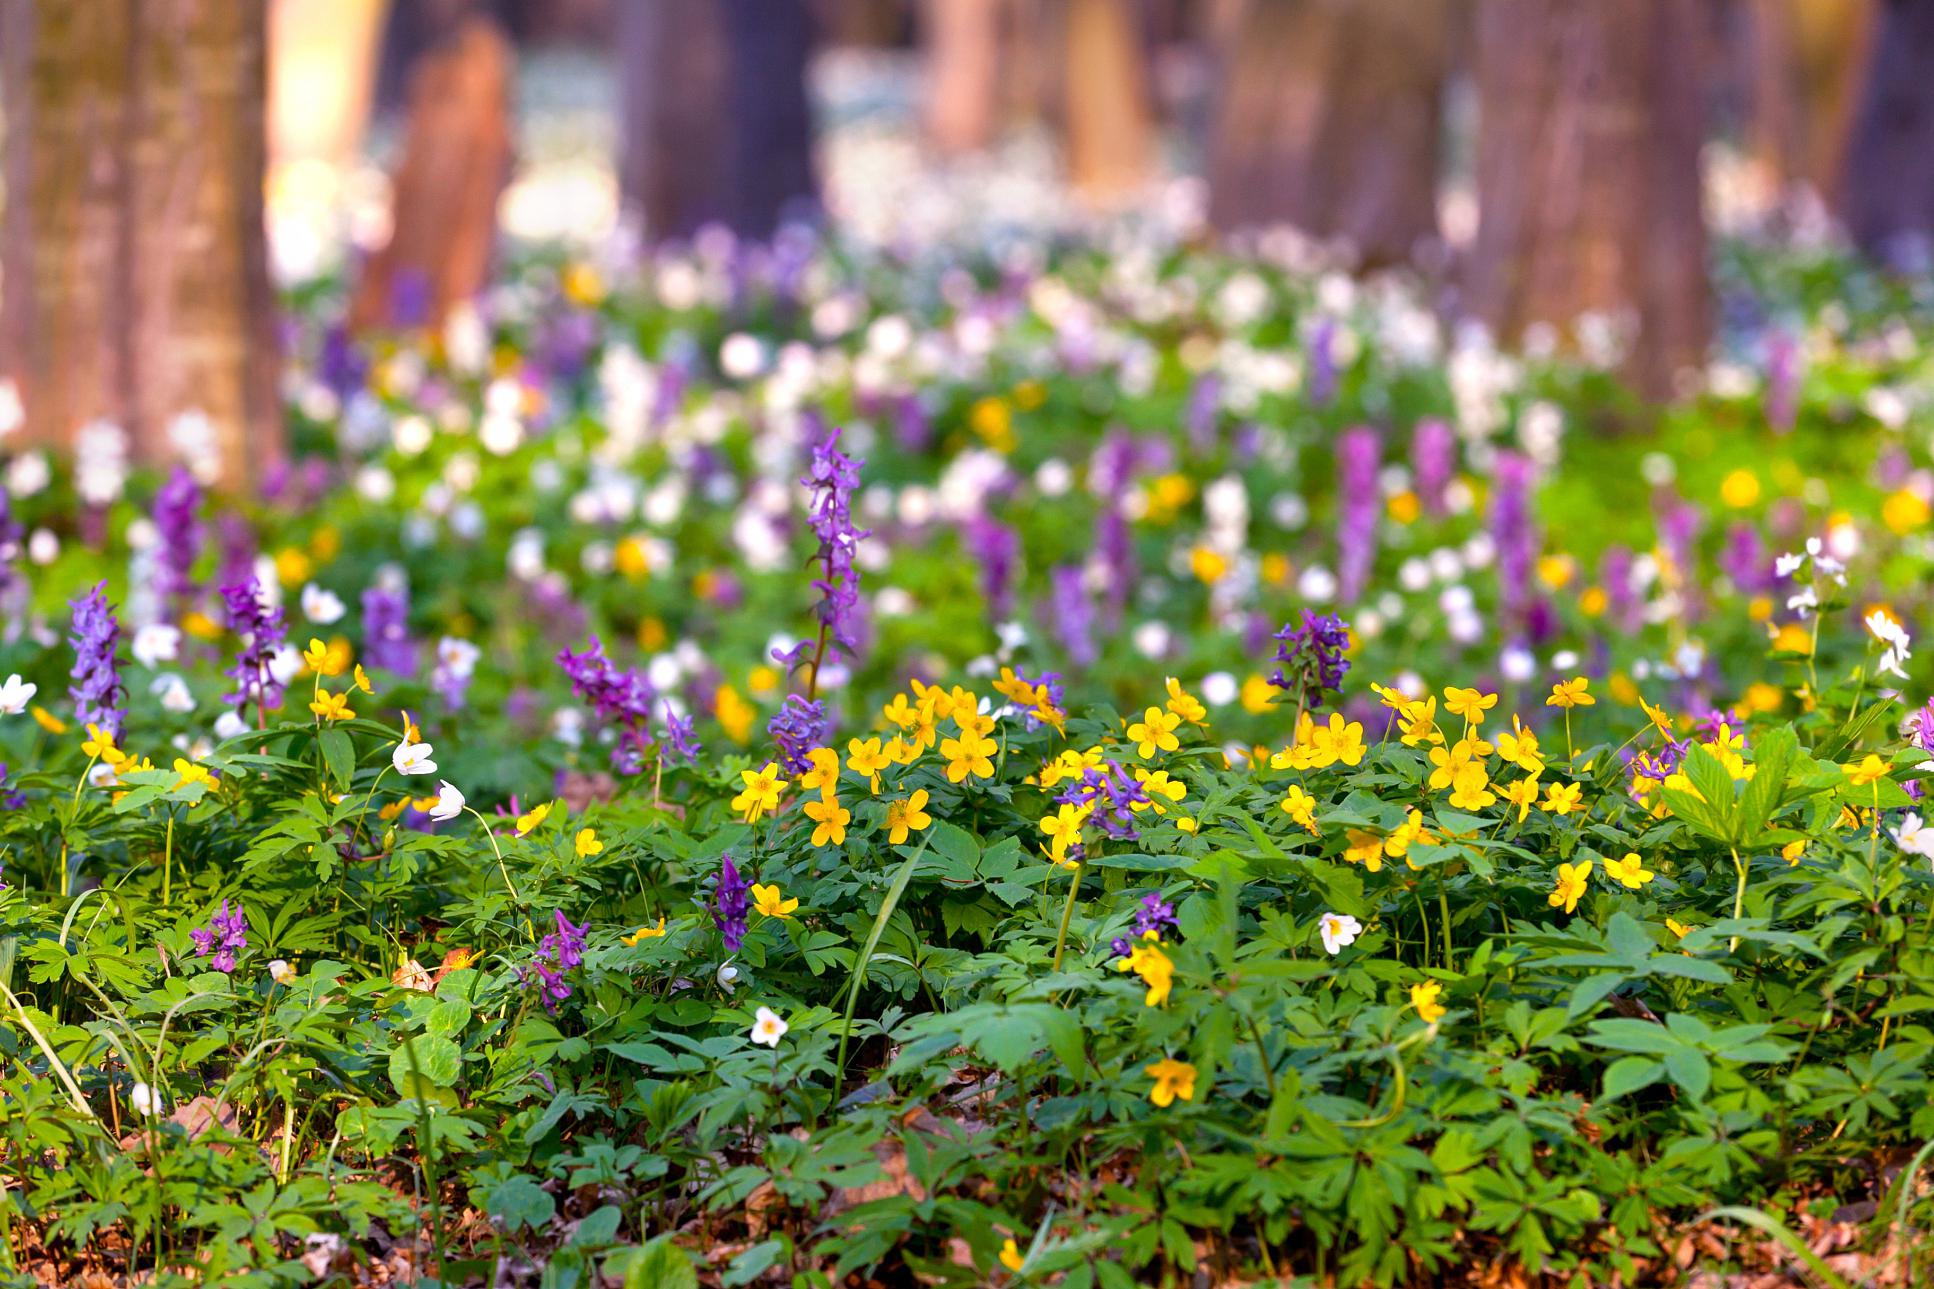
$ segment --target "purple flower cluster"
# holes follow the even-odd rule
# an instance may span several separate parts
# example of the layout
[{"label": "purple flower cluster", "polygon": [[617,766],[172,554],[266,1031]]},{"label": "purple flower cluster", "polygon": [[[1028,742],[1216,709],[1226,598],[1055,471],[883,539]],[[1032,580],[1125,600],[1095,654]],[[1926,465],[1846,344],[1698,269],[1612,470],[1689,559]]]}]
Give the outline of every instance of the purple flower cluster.
[{"label": "purple flower cluster", "polygon": [[861,464],[838,450],[840,428],[828,427],[814,438],[806,475],[800,482],[812,492],[807,505],[808,524],[820,542],[816,557],[822,572],[814,584],[822,597],[816,613],[832,648],[850,658],[858,654],[861,611],[858,571],[854,563],[855,550],[867,533],[853,526],[850,502],[859,484]]},{"label": "purple flower cluster", "polygon": [[1537,539],[1532,523],[1530,499],[1533,468],[1530,459],[1514,452],[1500,452],[1495,459],[1488,520],[1496,552],[1500,615],[1514,631],[1526,627],[1532,598]]},{"label": "purple flower cluster", "polygon": [[530,965],[521,972],[525,982],[537,981],[541,1000],[548,1013],[555,1015],[559,1004],[571,997],[573,991],[562,976],[582,963],[588,925],[573,925],[560,909],[554,913],[555,930],[543,937]]},{"label": "purple flower cluster", "polygon": [[1300,626],[1287,624],[1272,637],[1279,643],[1273,659],[1279,667],[1269,678],[1269,682],[1280,690],[1295,696],[1299,710],[1307,710],[1319,704],[1325,691],[1338,692],[1351,664],[1344,655],[1349,647],[1348,626],[1335,614],[1316,614],[1305,607]]},{"label": "purple flower cluster", "polygon": [[211,965],[214,970],[227,974],[236,970],[237,955],[248,947],[247,935],[249,928],[244,910],[238,904],[231,913],[228,901],[224,898],[218,912],[211,917],[208,927],[190,931],[198,957],[212,957]]},{"label": "purple flower cluster", "polygon": [[275,679],[271,665],[273,657],[285,642],[286,632],[282,612],[266,605],[258,578],[250,577],[244,582],[229,584],[221,588],[228,628],[242,643],[235,660],[226,673],[236,681],[236,689],[225,696],[225,701],[240,707],[252,702],[264,709],[280,706],[284,689]]},{"label": "purple flower cluster", "polygon": [[13,569],[19,553],[24,529],[13,516],[10,497],[5,488],[0,486],[0,597],[4,597],[22,581]]},{"label": "purple flower cluster", "polygon": [[1141,940],[1151,932],[1159,936],[1165,931],[1171,931],[1180,927],[1173,905],[1162,897],[1159,891],[1145,892],[1138,905],[1129,936],[1115,938],[1111,943],[1111,949],[1117,957],[1127,957],[1132,950],[1133,943]]},{"label": "purple flower cluster", "polygon": [[103,581],[80,599],[70,602],[72,621],[69,640],[77,658],[70,674],[73,683],[69,691],[79,720],[112,732],[118,740],[123,728],[126,693],[120,679],[116,652],[121,630],[112,605],[108,602]]},{"label": "purple flower cluster", "polygon": [[1086,588],[1083,569],[1078,565],[1065,565],[1053,569],[1050,575],[1052,593],[1048,615],[1057,638],[1071,663],[1078,668],[1091,667],[1099,656],[1094,639],[1094,609]]},{"label": "purple flower cluster", "polygon": [[192,595],[195,590],[193,569],[202,549],[203,529],[198,513],[202,502],[202,491],[191,473],[178,464],[155,496],[152,515],[158,538],[157,589],[160,595],[180,603]]},{"label": "purple flower cluster", "polygon": [[1307,339],[1308,380],[1306,386],[1308,402],[1314,407],[1324,407],[1334,399],[1338,376],[1335,357],[1336,323],[1328,318],[1321,318],[1312,328]]},{"label": "purple flower cluster", "polygon": [[830,725],[825,703],[790,694],[768,724],[768,733],[778,747],[780,763],[789,774],[796,775],[809,769],[811,765],[809,754],[812,750],[826,745],[830,736]]},{"label": "purple flower cluster", "polygon": [[1429,418],[1417,423],[1411,449],[1414,485],[1424,511],[1434,517],[1442,517],[1447,511],[1447,489],[1452,480],[1456,464],[1456,445],[1454,432],[1448,422],[1439,418]]},{"label": "purple flower cluster", "polygon": [[1368,583],[1376,550],[1381,501],[1378,480],[1380,445],[1376,432],[1365,425],[1345,431],[1337,440],[1337,462],[1339,507],[1337,540],[1339,595],[1344,604],[1354,604],[1360,599]]},{"label": "purple flower cluster", "polygon": [[977,513],[963,525],[962,535],[971,555],[979,563],[983,596],[990,614],[995,620],[1004,621],[1012,616],[1014,609],[1014,581],[1021,555],[1021,543],[1015,530],[982,513]]},{"label": "purple flower cluster", "polygon": [[401,677],[413,677],[416,667],[415,648],[408,634],[409,602],[407,590],[372,584],[363,591],[362,604],[365,659],[372,668],[379,668]]},{"label": "purple flower cluster", "polygon": [[645,676],[635,668],[620,669],[605,655],[600,639],[594,635],[587,649],[577,654],[566,648],[557,655],[557,662],[568,678],[576,696],[590,704],[598,717],[619,727],[619,739],[611,754],[612,765],[622,773],[639,773],[654,742],[650,730],[650,712],[657,695]]},{"label": "purple flower cluster", "polygon": [[742,948],[747,928],[750,883],[741,875],[730,855],[722,856],[722,866],[714,888],[712,916],[728,954],[735,954]]},{"label": "purple flower cluster", "polygon": [[1109,760],[1102,766],[1088,766],[1078,781],[1056,798],[1057,803],[1091,806],[1089,820],[1110,837],[1119,840],[1133,840],[1139,836],[1134,813],[1135,806],[1148,804],[1150,799],[1144,786],[1125,771],[1117,761]]}]

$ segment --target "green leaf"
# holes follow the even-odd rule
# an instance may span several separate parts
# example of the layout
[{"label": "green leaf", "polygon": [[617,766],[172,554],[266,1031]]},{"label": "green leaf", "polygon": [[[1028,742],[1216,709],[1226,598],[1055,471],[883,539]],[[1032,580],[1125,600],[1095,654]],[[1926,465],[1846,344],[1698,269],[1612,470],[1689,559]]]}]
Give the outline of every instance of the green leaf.
[{"label": "green leaf", "polygon": [[1696,1101],[1702,1101],[1710,1086],[1711,1072],[1709,1063],[1703,1054],[1691,1047],[1680,1047],[1665,1054],[1663,1058],[1664,1067],[1674,1082]]},{"label": "green leaf", "polygon": [[690,1258],[668,1235],[662,1235],[639,1247],[620,1251],[606,1260],[604,1269],[608,1277],[615,1273],[621,1276],[623,1289],[698,1289],[698,1279]]},{"label": "green leaf", "polygon": [[353,778],[356,760],[353,743],[349,735],[343,730],[331,727],[323,729],[318,736],[318,742],[321,748],[325,763],[332,778],[342,787],[348,788]]},{"label": "green leaf", "polygon": [[1641,1056],[1626,1056],[1612,1063],[1605,1071],[1601,1103],[1617,1099],[1657,1082],[1664,1075],[1665,1067],[1661,1062]]},{"label": "green leaf", "polygon": [[553,1197],[542,1189],[536,1181],[520,1174],[500,1182],[487,1193],[485,1207],[490,1216],[508,1231],[541,1227],[555,1216],[556,1206]]},{"label": "green leaf", "polygon": [[389,1067],[391,1082],[399,1094],[406,1097],[417,1095],[418,1080],[432,1087],[446,1088],[456,1084],[461,1064],[461,1050],[450,1038],[432,1033],[405,1037],[391,1052]]}]

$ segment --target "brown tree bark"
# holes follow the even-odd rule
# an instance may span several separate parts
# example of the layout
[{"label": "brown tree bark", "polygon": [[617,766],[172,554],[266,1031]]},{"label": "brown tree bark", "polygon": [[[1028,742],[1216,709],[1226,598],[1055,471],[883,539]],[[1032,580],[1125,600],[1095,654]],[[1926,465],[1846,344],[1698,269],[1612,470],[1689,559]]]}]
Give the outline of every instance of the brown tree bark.
[{"label": "brown tree bark", "polygon": [[1749,149],[1781,188],[1803,184],[1814,190],[1832,210],[1839,210],[1847,148],[1873,36],[1877,6],[1874,0],[1749,0],[1743,13]]},{"label": "brown tree bark", "polygon": [[1479,0],[1476,51],[1480,120],[1477,168],[1479,227],[1470,265],[1469,304],[1505,341],[1515,341],[1531,323],[1548,323],[1567,335],[1581,314],[1606,315],[1626,336],[1625,375],[1647,397],[1665,397],[1680,369],[1703,361],[1711,329],[1699,161],[1703,124],[1697,0],[1635,0],[1582,4],[1566,0]]},{"label": "brown tree bark", "polygon": [[1367,263],[1384,263],[1406,259],[1423,240],[1434,237],[1444,81],[1449,55],[1449,21],[1443,0],[1248,0],[1230,26],[1210,164],[1211,221],[1223,230],[1288,222],[1322,238],[1347,237]]},{"label": "brown tree bark", "polygon": [[922,7],[922,35],[926,53],[927,133],[937,149],[949,155],[984,151],[994,140],[1000,115],[1001,95],[1001,37],[1004,0],[927,0]]},{"label": "brown tree bark", "polygon": [[1134,196],[1151,177],[1155,158],[1155,112],[1149,52],[1138,0],[1066,0],[1065,65],[1062,108],[1068,177],[1077,194],[1094,205],[1113,205]]},{"label": "brown tree bark", "polygon": [[1934,0],[1886,0],[1880,9],[1873,56],[1849,151],[1844,194],[1845,218],[1850,231],[1862,249],[1893,267],[1924,274],[1934,262]]},{"label": "brown tree bark", "polygon": [[496,240],[496,207],[511,166],[509,102],[513,55],[509,43],[491,18],[475,14],[461,23],[447,41],[424,54],[413,76],[409,114],[402,155],[392,175],[392,225],[388,242],[365,263],[350,309],[352,327],[440,326],[451,308],[478,295],[488,282]]},{"label": "brown tree bark", "polygon": [[805,0],[656,0],[620,6],[618,40],[623,94],[620,181],[627,208],[641,218],[649,240],[684,239],[708,222],[719,222],[745,237],[767,238],[787,219],[815,215],[818,204],[806,79],[814,35],[813,13]]},{"label": "brown tree bark", "polygon": [[176,456],[167,429],[179,414],[200,410],[213,424],[216,475],[223,487],[246,488],[280,452],[278,361],[263,217],[266,13],[256,0],[149,0],[136,4],[89,0],[18,0],[0,7],[0,85],[4,85],[6,202],[0,246],[4,267],[4,307],[0,307],[0,373],[19,385],[33,442],[66,445],[79,427],[101,418],[125,429],[138,460],[157,463]]}]

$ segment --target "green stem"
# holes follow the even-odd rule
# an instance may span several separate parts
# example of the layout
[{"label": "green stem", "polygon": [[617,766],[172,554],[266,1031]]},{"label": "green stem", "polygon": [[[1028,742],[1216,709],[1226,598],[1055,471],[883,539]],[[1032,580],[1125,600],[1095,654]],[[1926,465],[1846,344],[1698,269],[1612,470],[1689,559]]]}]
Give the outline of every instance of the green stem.
[{"label": "green stem", "polygon": [[1448,901],[1446,884],[1440,873],[1437,896],[1442,924],[1442,948],[1444,963],[1447,970],[1454,970],[1451,912]]},{"label": "green stem", "polygon": [[161,902],[164,909],[169,907],[170,900],[172,865],[172,846],[174,834],[175,812],[171,805],[168,811],[164,849],[164,863]]},{"label": "green stem", "polygon": [[1058,972],[1062,962],[1073,911],[1077,900],[1081,875],[1081,867],[1077,862],[1072,871],[1068,895],[1059,924],[1056,947],[1051,966],[1051,970]]}]

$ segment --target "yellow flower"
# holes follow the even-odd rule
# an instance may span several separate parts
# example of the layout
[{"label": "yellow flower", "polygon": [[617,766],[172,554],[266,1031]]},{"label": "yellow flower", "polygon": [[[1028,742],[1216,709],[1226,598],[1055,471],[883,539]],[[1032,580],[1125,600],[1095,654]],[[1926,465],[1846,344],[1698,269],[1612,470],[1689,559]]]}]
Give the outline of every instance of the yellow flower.
[{"label": "yellow flower", "polygon": [[1439,791],[1453,786],[1460,775],[1473,765],[1468,744],[1461,742],[1451,747],[1437,746],[1430,749],[1428,756],[1434,768],[1427,782],[1430,791]]},{"label": "yellow flower", "polygon": [[1587,884],[1593,866],[1591,859],[1584,859],[1575,864],[1560,863],[1554,890],[1548,894],[1548,905],[1555,908],[1560,907],[1568,914],[1575,912],[1578,901],[1586,892]]},{"label": "yellow flower", "polygon": [[575,854],[580,858],[588,858],[604,851],[604,844],[597,836],[595,830],[589,827],[580,828],[576,835],[574,843]]},{"label": "yellow flower", "polygon": [[333,694],[325,690],[317,691],[316,697],[308,704],[309,708],[318,718],[332,722],[341,719],[353,719],[356,713],[348,707],[348,693]]},{"label": "yellow flower", "polygon": [[1001,1264],[1010,1271],[1019,1272],[1025,1264],[1025,1259],[1014,1238],[1010,1237],[1004,1241],[999,1257]]},{"label": "yellow flower", "polygon": [[1796,866],[1804,854],[1807,844],[1807,839],[1799,839],[1785,845],[1781,852],[1783,858],[1792,866]]},{"label": "yellow flower", "polygon": [[776,884],[755,884],[750,887],[754,907],[761,915],[785,920],[799,906],[798,898],[784,899],[782,889]]},{"label": "yellow flower", "polygon": [[1655,878],[1655,874],[1643,867],[1641,857],[1635,852],[1629,852],[1621,859],[1606,858],[1604,864],[1606,875],[1629,889],[1639,889]]},{"label": "yellow flower", "polygon": [[1137,745],[1138,755],[1144,759],[1152,759],[1157,751],[1173,751],[1179,748],[1179,740],[1174,732],[1181,722],[1181,717],[1151,705],[1145,711],[1143,720],[1128,726],[1127,739]]},{"label": "yellow flower", "polygon": [[1244,710],[1252,714],[1260,714],[1269,710],[1273,704],[1277,691],[1263,676],[1257,673],[1251,673],[1242,683],[1239,693],[1239,701]]},{"label": "yellow flower", "polygon": [[1889,773],[1890,766],[1875,754],[1870,753],[1858,764],[1847,764],[1842,767],[1852,786],[1858,787],[1870,785]]},{"label": "yellow flower", "polygon": [[1151,1007],[1165,1004],[1172,990],[1173,964],[1155,941],[1149,940],[1135,945],[1128,956],[1117,961],[1116,970],[1123,972],[1134,971],[1148,986],[1144,1004]]},{"label": "yellow flower", "polygon": [[740,772],[745,789],[732,799],[732,808],[746,815],[745,822],[749,824],[755,823],[768,811],[776,810],[779,795],[788,785],[788,781],[779,776],[775,763],[768,761],[761,770],[744,770]]},{"label": "yellow flower", "polygon": [[1589,683],[1588,678],[1580,676],[1568,681],[1561,681],[1554,684],[1545,705],[1569,709],[1574,707],[1595,705],[1596,699],[1587,692]]},{"label": "yellow flower", "polygon": [[666,919],[661,915],[656,926],[645,926],[631,934],[621,937],[623,943],[628,947],[634,947],[645,939],[663,937],[666,933]]},{"label": "yellow flower", "polygon": [[836,798],[826,798],[819,801],[807,801],[803,808],[805,816],[816,823],[810,842],[815,846],[842,845],[845,839],[847,826],[851,818],[850,812],[839,804]]},{"label": "yellow flower", "polygon": [[91,758],[97,758],[117,768],[130,758],[117,747],[112,731],[103,729],[92,723],[85,726],[88,737],[82,742],[82,751]]},{"label": "yellow flower", "polygon": [[551,810],[551,803],[543,803],[534,807],[529,811],[517,817],[515,824],[515,833],[519,838],[529,834],[544,822]]},{"label": "yellow flower", "polygon": [[1290,785],[1280,807],[1296,822],[1313,834],[1318,834],[1315,814],[1316,800],[1299,785]]},{"label": "yellow flower", "polygon": [[1497,798],[1489,789],[1489,777],[1481,762],[1472,761],[1465,764],[1454,777],[1449,801],[1452,806],[1461,810],[1483,809],[1495,803]]},{"label": "yellow flower", "polygon": [[182,758],[174,758],[173,767],[179,778],[174,790],[179,790],[192,784],[200,783],[212,791],[216,785],[212,774],[207,768]]},{"label": "yellow flower", "polygon": [[911,833],[922,831],[932,824],[931,816],[924,810],[930,796],[926,789],[917,789],[905,799],[898,799],[888,803],[886,812],[885,825],[889,833],[889,843],[896,845],[905,843]]},{"label": "yellow flower", "polygon": [[882,740],[878,738],[862,740],[856,738],[849,741],[848,754],[848,768],[870,780],[871,790],[878,793],[880,785],[880,772],[893,763],[882,751]]},{"label": "yellow flower", "polygon": [[1151,773],[1135,766],[1132,774],[1142,786],[1149,800],[1134,803],[1132,810],[1138,813],[1152,808],[1158,816],[1167,812],[1163,799],[1172,804],[1180,802],[1186,794],[1186,786],[1181,782],[1172,780],[1166,770],[1158,770]]},{"label": "yellow flower", "polygon": [[1547,787],[1545,800],[1541,804],[1541,808],[1550,813],[1565,816],[1581,808],[1582,784],[1561,784],[1553,783]]},{"label": "yellow flower", "polygon": [[56,735],[64,734],[68,727],[66,723],[43,707],[35,705],[30,708],[30,714],[38,726],[46,732]]},{"label": "yellow flower", "polygon": [[1487,711],[1497,704],[1497,695],[1484,693],[1474,688],[1447,687],[1444,692],[1446,710],[1474,724],[1481,724]]},{"label": "yellow flower", "polygon": [[1425,828],[1421,811],[1413,808],[1408,813],[1407,819],[1390,833],[1384,844],[1385,853],[1392,858],[1404,858],[1408,866],[1415,870],[1416,865],[1408,859],[1408,850],[1412,844],[1436,844],[1440,838]]},{"label": "yellow flower", "polygon": [[1528,815],[1529,810],[1537,799],[1540,785],[1536,775],[1508,784],[1497,784],[1499,795],[1506,801],[1518,807],[1518,821],[1523,822]]},{"label": "yellow flower", "polygon": [[1534,777],[1542,773],[1544,766],[1539,743],[1535,733],[1522,727],[1519,717],[1513,715],[1513,731],[1499,733],[1497,743],[1497,751],[1503,760],[1516,765]]},{"label": "yellow flower", "polygon": [[1444,740],[1435,723],[1437,701],[1435,696],[1429,696],[1423,700],[1410,704],[1402,716],[1401,741],[1407,746],[1415,747],[1420,743],[1441,744]]},{"label": "yellow flower", "polygon": [[353,670],[353,687],[366,694],[373,696],[373,687],[366,672],[361,664],[355,664]]},{"label": "yellow flower", "polygon": [[732,742],[742,744],[748,741],[757,710],[731,684],[721,684],[715,694],[713,703],[714,715],[722,729]]},{"label": "yellow flower", "polygon": [[1674,918],[1666,917],[1666,923],[1668,930],[1672,932],[1676,938],[1683,939],[1693,928],[1686,924],[1681,923]]},{"label": "yellow flower", "polygon": [[1165,1108],[1178,1099],[1192,1101],[1197,1070],[1192,1064],[1167,1058],[1145,1067],[1145,1073],[1155,1081],[1148,1098],[1155,1106]]},{"label": "yellow flower", "polygon": [[1363,864],[1370,873],[1380,872],[1384,850],[1384,839],[1377,834],[1358,829],[1352,828],[1346,831],[1346,847],[1342,856],[1347,862]]},{"label": "yellow flower", "polygon": [[824,799],[830,799],[836,794],[839,774],[839,759],[837,753],[829,747],[813,748],[807,754],[810,768],[799,776],[798,783],[803,790],[818,790]]},{"label": "yellow flower", "polygon": [[348,667],[350,660],[350,650],[346,641],[337,641],[326,644],[318,638],[312,638],[302,656],[306,666],[318,675],[327,677],[339,675]]},{"label": "yellow flower", "polygon": [[948,759],[946,774],[950,782],[961,783],[970,773],[981,778],[991,777],[994,772],[991,755],[996,749],[995,742],[976,731],[963,729],[959,738],[943,740],[939,751]]},{"label": "yellow flower", "polygon": [[1051,857],[1057,860],[1064,858],[1070,846],[1079,844],[1081,840],[1081,829],[1090,811],[1089,807],[1063,803],[1055,815],[1045,816],[1038,821],[1040,829],[1049,840]]},{"label": "yellow flower", "polygon": [[1170,698],[1166,705],[1168,710],[1180,720],[1196,724],[1203,723],[1207,715],[1206,707],[1196,698],[1186,692],[1177,677],[1168,677],[1165,684]]},{"label": "yellow flower", "polygon": [[1639,704],[1654,727],[1663,734],[1670,736],[1674,731],[1674,723],[1670,715],[1661,707],[1655,707],[1649,704],[1641,696]]},{"label": "yellow flower", "polygon": [[1442,991],[1442,984],[1433,980],[1412,985],[1409,991],[1410,1005],[1416,1009],[1421,1019],[1430,1024],[1434,1024],[1447,1014],[1447,1009],[1437,1000]]}]

